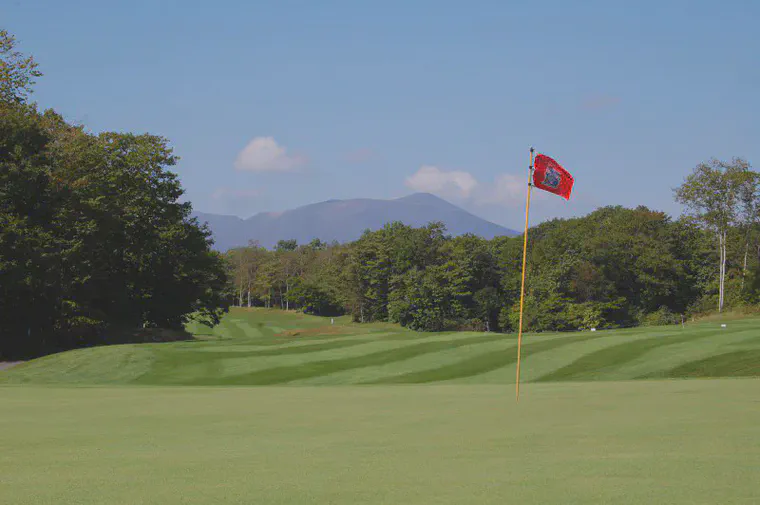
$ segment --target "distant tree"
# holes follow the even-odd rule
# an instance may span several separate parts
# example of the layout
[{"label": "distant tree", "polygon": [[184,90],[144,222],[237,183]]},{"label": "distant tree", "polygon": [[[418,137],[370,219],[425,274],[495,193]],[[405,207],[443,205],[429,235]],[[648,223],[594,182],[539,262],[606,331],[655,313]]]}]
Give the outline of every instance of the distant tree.
[{"label": "distant tree", "polygon": [[15,49],[16,45],[16,39],[5,30],[0,30],[0,100],[16,103],[23,103],[31,93],[35,78],[42,76],[41,72],[37,70],[38,66],[32,56],[26,56]]},{"label": "distant tree", "polygon": [[486,331],[492,331],[499,328],[498,318],[501,307],[501,299],[497,288],[491,286],[487,286],[477,291],[474,295],[475,311],[477,316],[484,322]]},{"label": "distant tree", "polygon": [[[718,290],[718,311],[722,312],[725,300],[725,286],[727,259],[727,243],[729,229],[740,221],[739,217],[743,206],[748,207],[756,194],[756,190],[747,191],[756,174],[750,170],[748,162],[740,158],[734,158],[730,163],[714,159],[698,165],[679,188],[674,189],[676,200],[684,205],[689,215],[699,223],[714,234],[718,240],[719,257]],[[744,198],[749,198],[750,202],[745,202]]]},{"label": "distant tree", "polygon": [[742,229],[742,233],[744,237],[744,251],[742,263],[742,271],[741,290],[743,294],[747,272],[750,241],[753,234],[757,234],[757,226],[760,221],[760,174],[751,170],[751,166],[746,162],[741,165],[742,175],[738,191],[739,209],[739,225]]},{"label": "distant tree", "polygon": [[329,245],[318,238],[314,238],[308,245],[311,249],[316,250],[323,250],[327,248],[328,246]]},{"label": "distant tree", "polygon": [[388,299],[391,277],[391,259],[389,255],[389,243],[384,230],[373,231],[365,231],[361,238],[352,244],[348,275],[350,287],[351,307],[353,319],[358,322],[382,321],[387,319],[388,313]]},{"label": "distant tree", "polygon": [[288,240],[279,240],[276,245],[275,248],[276,251],[285,252],[292,252],[296,250],[298,246],[297,240],[293,239]]}]

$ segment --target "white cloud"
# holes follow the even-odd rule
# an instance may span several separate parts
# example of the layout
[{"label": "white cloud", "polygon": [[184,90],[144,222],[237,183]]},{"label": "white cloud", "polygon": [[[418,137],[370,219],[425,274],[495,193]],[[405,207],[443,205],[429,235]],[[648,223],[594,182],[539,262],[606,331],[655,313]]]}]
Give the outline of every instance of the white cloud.
[{"label": "white cloud", "polygon": [[524,204],[527,187],[527,181],[525,176],[512,174],[500,174],[493,181],[483,183],[477,180],[471,173],[464,171],[446,171],[433,166],[422,166],[417,172],[406,178],[405,183],[407,187],[417,191],[430,192],[446,198],[452,198],[473,206],[480,206],[519,207]]},{"label": "white cloud", "polygon": [[444,171],[434,166],[422,166],[416,173],[407,178],[405,182],[406,186],[417,191],[436,193],[444,196],[464,198],[470,197],[474,189],[478,186],[478,182],[469,172],[459,171]]},{"label": "white cloud", "polygon": [[479,203],[499,205],[510,207],[524,200],[527,187],[527,181],[525,177],[519,177],[513,174],[503,174],[496,177],[494,183],[485,188],[481,186],[481,190],[479,193]]},{"label": "white cloud", "polygon": [[291,172],[295,171],[300,167],[306,164],[308,160],[305,156],[294,154],[288,154],[285,147],[281,146],[271,137],[256,137],[249,142],[246,146],[238,155],[234,165],[237,170],[255,172]]}]

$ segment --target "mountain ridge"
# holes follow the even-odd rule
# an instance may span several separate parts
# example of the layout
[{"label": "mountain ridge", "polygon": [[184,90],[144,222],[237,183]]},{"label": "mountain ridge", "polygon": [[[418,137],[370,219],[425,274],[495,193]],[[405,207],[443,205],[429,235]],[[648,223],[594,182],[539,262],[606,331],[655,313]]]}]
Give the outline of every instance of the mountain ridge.
[{"label": "mountain ridge", "polygon": [[498,236],[515,236],[517,232],[479,217],[437,196],[427,193],[416,193],[398,198],[385,200],[381,199],[361,198],[343,200],[333,199],[310,204],[280,212],[260,212],[246,219],[236,216],[195,211],[191,214],[202,223],[207,223],[213,234],[215,250],[224,250],[247,245],[250,240],[254,240],[264,247],[271,248],[280,240],[295,239],[300,243],[307,243],[316,238],[326,242],[346,242],[358,239],[366,229],[377,230],[389,222],[398,221],[411,226],[419,227],[433,221],[440,221],[445,224],[448,233],[455,236],[470,233],[489,239]]}]

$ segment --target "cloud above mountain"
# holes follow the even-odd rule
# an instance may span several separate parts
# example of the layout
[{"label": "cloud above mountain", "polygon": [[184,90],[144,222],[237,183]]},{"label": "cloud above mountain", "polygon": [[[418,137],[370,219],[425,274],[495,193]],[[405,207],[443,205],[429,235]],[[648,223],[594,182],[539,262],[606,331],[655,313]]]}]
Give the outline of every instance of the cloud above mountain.
[{"label": "cloud above mountain", "polygon": [[483,183],[477,180],[469,171],[446,171],[435,166],[425,165],[412,175],[406,178],[405,184],[408,188],[418,191],[432,193],[444,197],[475,205],[496,205],[510,207],[521,201],[524,196],[526,185],[526,179],[512,174],[501,174],[493,181],[489,183]]},{"label": "cloud above mountain", "polygon": [[502,174],[496,177],[494,183],[483,189],[482,195],[481,195],[483,203],[490,204],[511,206],[516,202],[521,202],[525,196],[527,185],[527,181],[525,176],[521,177],[511,174]]},{"label": "cloud above mountain", "polygon": [[273,137],[255,137],[241,150],[236,159],[234,165],[237,170],[251,172],[295,172],[307,164],[308,160],[305,156],[298,154],[289,154],[284,146],[279,145]]},{"label": "cloud above mountain", "polygon": [[410,188],[416,191],[432,193],[447,197],[454,197],[466,199],[471,196],[474,189],[478,186],[478,182],[469,172],[459,171],[444,171],[435,166],[426,165],[421,167],[416,173],[406,178],[405,185]]}]

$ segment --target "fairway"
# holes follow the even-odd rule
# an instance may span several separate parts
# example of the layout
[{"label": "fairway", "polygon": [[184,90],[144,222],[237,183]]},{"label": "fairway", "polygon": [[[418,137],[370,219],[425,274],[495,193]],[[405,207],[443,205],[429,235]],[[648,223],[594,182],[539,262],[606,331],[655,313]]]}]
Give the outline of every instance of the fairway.
[{"label": "fairway", "polygon": [[0,503],[17,505],[224,504],[507,504],[753,504],[760,498],[760,382],[754,378],[703,381],[655,381],[527,385],[524,399],[516,406],[511,388],[496,386],[398,386],[335,388],[0,388],[0,446]]},{"label": "fairway", "polygon": [[213,331],[192,325],[196,341],[101,347],[67,352],[24,363],[0,372],[0,505],[207,504],[505,504],[755,504],[760,495],[760,320],[747,319],[676,326],[609,331],[525,335],[524,390],[519,405],[514,400],[515,336],[490,333],[415,333],[390,324],[354,325],[347,318],[327,319],[277,311],[235,309]]},{"label": "fairway", "polygon": [[[195,341],[155,344],[105,346],[60,353],[17,366],[0,373],[0,383],[57,384],[217,385],[339,385],[444,383],[449,384],[509,384],[515,381],[516,335],[510,334],[463,332],[418,333],[390,324],[352,324],[348,317],[331,319],[265,309],[233,309],[213,331],[195,324],[189,328],[197,337]],[[760,377],[760,319],[727,320],[725,329],[715,320],[685,326],[649,327],[611,331],[527,334],[524,341],[522,378],[528,382],[584,381],[700,377]]]}]

